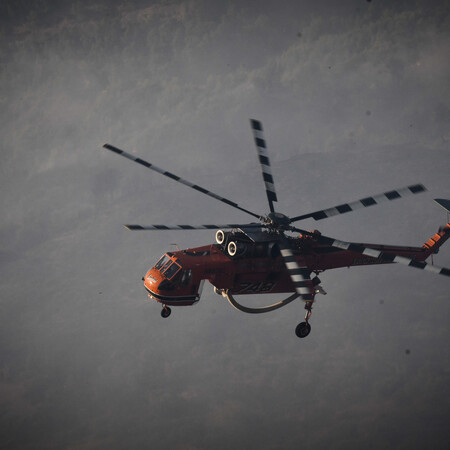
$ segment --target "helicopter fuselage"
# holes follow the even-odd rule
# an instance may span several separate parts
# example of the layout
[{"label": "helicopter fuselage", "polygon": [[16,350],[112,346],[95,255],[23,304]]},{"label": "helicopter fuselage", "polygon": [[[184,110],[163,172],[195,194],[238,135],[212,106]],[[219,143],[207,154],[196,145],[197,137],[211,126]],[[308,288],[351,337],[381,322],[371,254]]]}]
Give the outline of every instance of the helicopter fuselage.
[{"label": "helicopter fuselage", "polygon": [[[145,288],[151,298],[166,305],[175,306],[193,305],[199,301],[204,279],[220,290],[228,290],[232,295],[289,293],[293,292],[293,284],[278,248],[276,234],[263,233],[263,238],[253,242],[242,231],[225,233],[221,238],[222,242],[199,247],[166,253],[147,273],[143,279]],[[314,235],[289,238],[298,265],[307,267],[312,272],[317,274],[327,270],[346,267],[381,264],[389,264],[385,260],[368,256],[349,250],[339,249],[316,242]],[[387,253],[406,257],[416,261],[424,261],[441,246],[450,235],[450,223],[437,233],[421,247],[414,247],[368,244],[355,244]]]}]

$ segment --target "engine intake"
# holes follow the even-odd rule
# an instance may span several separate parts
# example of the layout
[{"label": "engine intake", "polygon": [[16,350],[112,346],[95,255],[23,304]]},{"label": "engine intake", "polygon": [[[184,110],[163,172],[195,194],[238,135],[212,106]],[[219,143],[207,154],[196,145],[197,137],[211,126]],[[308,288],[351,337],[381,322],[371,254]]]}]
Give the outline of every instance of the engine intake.
[{"label": "engine intake", "polygon": [[216,233],[215,238],[216,238],[216,242],[221,245],[222,244],[225,242],[226,236],[225,232],[224,231],[219,229]]},{"label": "engine intake", "polygon": [[238,241],[231,241],[228,243],[227,250],[229,255],[233,257],[236,257],[241,256],[246,252],[247,246],[245,243]]}]

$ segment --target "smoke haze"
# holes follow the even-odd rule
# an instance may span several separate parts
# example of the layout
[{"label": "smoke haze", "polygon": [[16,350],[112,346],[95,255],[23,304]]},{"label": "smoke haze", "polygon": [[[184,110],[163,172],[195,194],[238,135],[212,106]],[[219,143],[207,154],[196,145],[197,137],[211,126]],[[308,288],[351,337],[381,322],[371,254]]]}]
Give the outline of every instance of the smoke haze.
[{"label": "smoke haze", "polygon": [[[432,198],[450,198],[450,103],[450,1],[217,1],[195,0],[153,1],[4,1],[0,7],[0,126],[1,130],[0,225],[0,447],[10,448],[298,449],[383,448],[387,449],[448,448],[450,402],[448,279],[399,265],[334,270],[320,276],[328,295],[318,299],[311,319],[312,331],[306,340],[297,339],[293,330],[305,315],[300,301],[269,315],[251,316],[236,312],[206,284],[198,306],[173,309],[170,319],[160,319],[160,305],[147,299],[140,278],[164,251],[213,243],[213,231],[126,232],[122,223],[191,224],[248,222],[249,216],[100,148],[106,141],[263,215],[268,208],[248,118],[263,121],[281,213],[298,215],[420,182],[428,188],[427,193],[319,222],[305,221],[300,226],[349,241],[421,246],[446,219]],[[450,267],[449,244],[433,260],[440,266]],[[272,304],[270,295],[248,299],[248,304]]]}]

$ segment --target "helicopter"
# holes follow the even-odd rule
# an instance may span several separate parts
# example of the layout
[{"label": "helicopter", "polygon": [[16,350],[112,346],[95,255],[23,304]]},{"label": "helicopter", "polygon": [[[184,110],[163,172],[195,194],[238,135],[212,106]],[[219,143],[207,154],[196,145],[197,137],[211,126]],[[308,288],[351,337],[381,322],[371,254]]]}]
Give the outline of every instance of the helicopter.
[{"label": "helicopter", "polygon": [[[296,326],[295,333],[300,339],[308,336],[311,330],[310,319],[316,295],[327,295],[318,276],[324,271],[337,268],[368,265],[398,263],[450,277],[450,269],[436,266],[424,261],[438,250],[450,236],[450,223],[448,216],[450,209],[450,200],[435,199],[447,212],[447,224],[420,247],[411,247],[347,242],[326,236],[317,230],[310,231],[298,228],[293,223],[312,218],[317,221],[413,195],[425,192],[426,188],[421,184],[411,185],[329,208],[293,217],[289,217],[277,211],[274,204],[278,201],[262,123],[258,120],[249,119],[259,159],[270,212],[265,215],[255,213],[226,198],[178,176],[112,145],[104,144],[104,148],[245,213],[258,220],[245,224],[169,225],[124,225],[129,230],[135,231],[150,230],[193,230],[201,229],[216,230],[215,243],[199,247],[165,253],[142,278],[148,297],[162,304],[161,316],[166,319],[171,313],[171,306],[187,306],[196,304],[200,299],[204,282],[208,280],[213,286],[216,293],[226,298],[233,307],[245,313],[256,314],[271,312],[285,306],[298,298],[302,299],[306,311],[304,321]],[[263,307],[248,307],[235,300],[235,295],[262,294],[274,294],[285,293],[291,294],[282,301]],[[292,236],[288,232],[297,234]]]}]

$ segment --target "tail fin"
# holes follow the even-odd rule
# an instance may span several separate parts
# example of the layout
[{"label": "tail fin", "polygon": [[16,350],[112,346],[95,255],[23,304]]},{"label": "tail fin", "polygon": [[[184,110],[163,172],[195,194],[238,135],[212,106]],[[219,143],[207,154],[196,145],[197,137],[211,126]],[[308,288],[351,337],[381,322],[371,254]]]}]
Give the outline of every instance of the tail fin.
[{"label": "tail fin", "polygon": [[447,212],[447,225],[440,227],[438,232],[430,239],[421,246],[424,248],[428,255],[427,257],[433,253],[437,253],[439,251],[439,247],[450,237],[450,221],[448,221],[448,215],[450,212],[450,201],[443,198],[435,198],[434,200],[438,205],[443,207]]},{"label": "tail fin", "polygon": [[[433,253],[437,253],[440,247],[450,236],[450,222],[444,226],[440,227],[439,231],[422,246],[426,251],[429,255]],[[450,213],[450,200],[446,199],[434,199],[436,203],[437,203],[447,211],[447,213]]]},{"label": "tail fin", "polygon": [[438,252],[439,248],[450,236],[450,223],[448,223],[443,227],[441,227],[437,233],[425,243],[422,247],[427,251],[428,255]]}]

